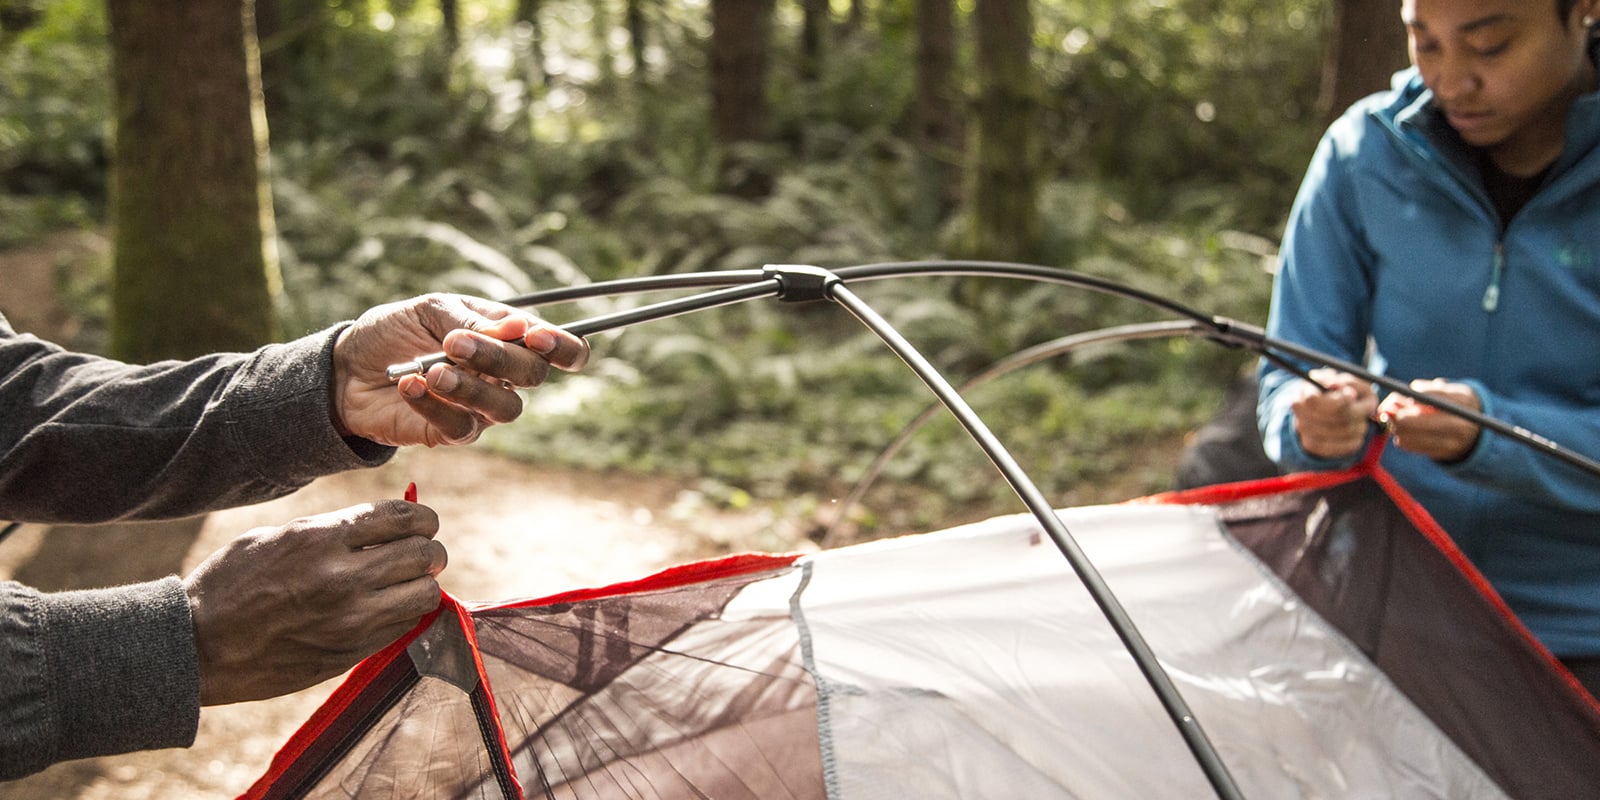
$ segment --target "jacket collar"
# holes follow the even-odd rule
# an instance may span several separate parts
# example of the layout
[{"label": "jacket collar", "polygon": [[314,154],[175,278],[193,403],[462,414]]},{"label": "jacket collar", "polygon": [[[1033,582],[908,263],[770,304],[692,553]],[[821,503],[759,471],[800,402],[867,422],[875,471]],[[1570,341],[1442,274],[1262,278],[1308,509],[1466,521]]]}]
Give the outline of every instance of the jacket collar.
[{"label": "jacket collar", "polygon": [[[1392,81],[1389,102],[1380,104],[1372,113],[1428,160],[1441,159],[1463,176],[1476,175],[1474,152],[1459,137],[1435,106],[1432,91],[1424,87],[1417,68],[1411,67],[1396,73]],[[1565,144],[1551,171],[1551,178],[1561,175],[1591,153],[1600,150],[1600,91],[1592,91],[1577,98],[1568,110]],[[1600,70],[1600,31],[1591,39],[1590,56]]]}]

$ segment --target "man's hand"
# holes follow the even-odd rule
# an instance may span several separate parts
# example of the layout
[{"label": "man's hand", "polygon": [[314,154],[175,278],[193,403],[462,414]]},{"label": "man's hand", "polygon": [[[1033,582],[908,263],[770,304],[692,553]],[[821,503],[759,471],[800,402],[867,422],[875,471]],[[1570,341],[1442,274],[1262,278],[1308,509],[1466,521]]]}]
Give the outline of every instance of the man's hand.
[{"label": "man's hand", "polygon": [[[1478,425],[1453,414],[1437,413],[1435,407],[1400,394],[1390,394],[1378,409],[1378,417],[1390,432],[1395,446],[1441,462],[1459,461],[1469,455],[1476,444],[1481,431]],[[1469,385],[1436,379],[1411,381],[1410,389],[1424,396],[1435,397],[1475,411],[1482,411],[1481,400]]]},{"label": "man's hand", "polygon": [[1357,452],[1365,442],[1369,423],[1378,405],[1372,385],[1349,374],[1329,369],[1319,369],[1311,372],[1311,377],[1327,389],[1322,391],[1312,384],[1305,382],[1301,395],[1293,403],[1294,426],[1304,450],[1312,456],[1323,459],[1345,458]]},{"label": "man's hand", "polygon": [[440,589],[435,579],[447,562],[445,547],[432,538],[439,527],[437,515],[427,507],[396,499],[295,520],[283,527],[252,529],[206,559],[184,582],[190,603],[199,660],[201,704],[214,705],[273,697],[302,689],[341,673],[405,633],[440,603]]},{"label": "man's hand", "polygon": [[[387,445],[429,445],[471,443],[490,425],[509,422],[521,414],[522,402],[515,389],[542,385],[551,366],[566,370],[580,369],[590,356],[587,342],[513,307],[465,296],[436,294],[372,308],[341,334],[335,345],[330,416],[338,430]],[[409,375],[392,385],[385,372],[388,365],[442,350],[456,363],[434,366],[425,376]]]}]

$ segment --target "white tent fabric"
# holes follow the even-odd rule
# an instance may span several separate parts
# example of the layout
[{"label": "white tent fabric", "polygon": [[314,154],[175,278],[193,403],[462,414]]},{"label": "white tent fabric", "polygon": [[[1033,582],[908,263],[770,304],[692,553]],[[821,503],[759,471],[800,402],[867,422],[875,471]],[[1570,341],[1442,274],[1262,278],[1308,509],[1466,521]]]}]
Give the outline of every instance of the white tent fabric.
[{"label": "white tent fabric", "polygon": [[[470,606],[448,597],[435,618],[363,665],[285,748],[248,798],[671,798],[849,800],[972,798],[1199,799],[1215,793],[1158,699],[1094,601],[1033,517],[1020,514],[948,530],[801,556],[740,556],[676,568],[632,583],[530,601]],[[1503,607],[1432,523],[1379,472],[1278,480],[1149,503],[1064,510],[1060,517],[1141,630],[1246,798],[1563,799],[1593,794],[1600,781],[1600,710]]]},{"label": "white tent fabric", "polygon": [[[830,798],[1194,798],[1211,793],[1204,776],[1116,635],[1031,516],[1016,516],[931,535],[820,554],[804,562],[805,582],[796,607],[810,636],[810,662],[827,710],[823,742],[834,763]],[[1501,791],[1350,644],[1225,535],[1210,508],[1177,506],[1120,506],[1069,510],[1062,519],[1126,607],[1215,744],[1247,798],[1500,798]],[[773,613],[772,588],[757,583],[729,605],[728,612]]]}]

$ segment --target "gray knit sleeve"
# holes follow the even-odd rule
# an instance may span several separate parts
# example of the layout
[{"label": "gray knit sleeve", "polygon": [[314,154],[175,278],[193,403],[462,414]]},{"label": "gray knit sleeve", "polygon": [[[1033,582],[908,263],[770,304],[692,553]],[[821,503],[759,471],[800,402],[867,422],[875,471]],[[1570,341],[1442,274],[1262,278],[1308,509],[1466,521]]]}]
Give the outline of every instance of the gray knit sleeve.
[{"label": "gray knit sleeve", "polygon": [[180,580],[171,577],[157,581],[112,589],[45,594],[13,582],[0,582],[0,711],[0,779],[12,779],[36,772],[57,761],[159,748],[188,746],[194,739],[199,719],[199,675],[188,602]]},{"label": "gray knit sleeve", "polygon": [[328,415],[332,349],[340,327],[245,354],[223,354],[187,361],[136,366],[67,351],[32,337],[12,334],[0,318],[0,475],[0,519],[85,523],[124,519],[174,518],[271,499],[298,489],[317,477],[385,462],[395,450],[356,438],[340,438]]}]

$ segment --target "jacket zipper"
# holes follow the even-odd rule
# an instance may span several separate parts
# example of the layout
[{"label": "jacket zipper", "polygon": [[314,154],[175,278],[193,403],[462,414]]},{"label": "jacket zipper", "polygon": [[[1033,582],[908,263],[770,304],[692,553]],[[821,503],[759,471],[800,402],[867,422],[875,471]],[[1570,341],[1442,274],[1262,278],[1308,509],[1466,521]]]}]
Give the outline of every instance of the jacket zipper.
[{"label": "jacket zipper", "polygon": [[1490,281],[1483,296],[1482,305],[1485,312],[1493,313],[1497,310],[1500,294],[1500,286],[1505,264],[1505,254],[1503,240],[1497,240],[1495,244]]},{"label": "jacket zipper", "polygon": [[[1505,266],[1505,230],[1510,221],[1501,221],[1494,248],[1490,280],[1482,297],[1481,306],[1486,313],[1494,313],[1498,307],[1501,291],[1500,287]],[[1400,144],[1402,151],[1410,153],[1427,161],[1432,159],[1418,155],[1410,140],[1393,121],[1374,112],[1373,116],[1384,130]],[[1472,186],[1472,182],[1464,178],[1448,159],[1439,159],[1447,173],[1455,175],[1456,181],[1441,181],[1442,186],[1448,191]],[[1497,216],[1491,200],[1483,193],[1467,188],[1465,193],[1487,211],[1492,224]],[[1429,170],[1428,175],[1438,176],[1437,172]]]}]

